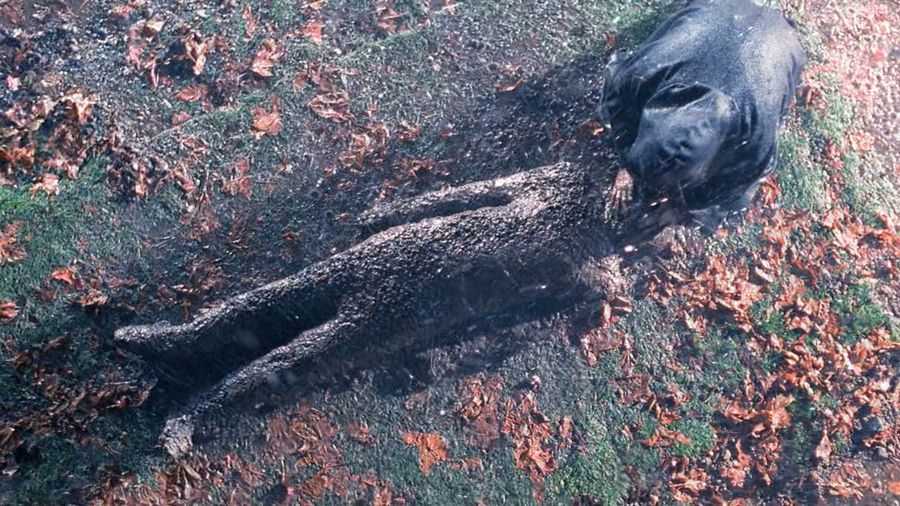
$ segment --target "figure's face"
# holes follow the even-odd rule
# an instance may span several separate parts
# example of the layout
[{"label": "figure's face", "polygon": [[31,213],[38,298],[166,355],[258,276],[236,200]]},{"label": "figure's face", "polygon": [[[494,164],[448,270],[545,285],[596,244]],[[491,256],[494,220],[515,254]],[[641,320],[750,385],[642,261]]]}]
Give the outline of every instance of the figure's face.
[{"label": "figure's face", "polygon": [[661,90],[647,104],[643,112],[638,134],[627,155],[628,165],[642,183],[658,190],[663,194],[676,195],[680,190],[701,185],[713,175],[714,169],[711,165],[722,145],[729,127],[733,108],[732,101],[720,92],[704,87],[673,87]]}]

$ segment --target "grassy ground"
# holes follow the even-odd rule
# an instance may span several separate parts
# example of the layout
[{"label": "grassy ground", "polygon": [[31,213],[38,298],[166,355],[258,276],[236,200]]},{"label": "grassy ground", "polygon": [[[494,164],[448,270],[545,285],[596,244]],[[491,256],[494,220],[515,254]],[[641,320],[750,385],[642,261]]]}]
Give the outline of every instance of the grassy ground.
[{"label": "grassy ground", "polygon": [[[2,409],[0,501],[7,503],[160,502],[447,504],[609,504],[727,500],[756,502],[828,500],[889,501],[897,475],[897,349],[873,336],[897,343],[896,257],[873,230],[890,236],[898,205],[892,147],[879,136],[881,116],[861,114],[864,105],[830,63],[841,51],[825,37],[823,15],[836,7],[830,2],[788,2],[818,71],[781,137],[780,170],[745,223],[709,239],[689,230],[670,231],[657,240],[657,254],[622,266],[622,302],[610,301],[614,322],[601,320],[598,306],[566,308],[553,318],[519,324],[493,322],[381,361],[350,354],[322,359],[296,392],[235,409],[195,456],[171,463],[154,443],[163,421],[198,385],[154,386],[155,371],[108,344],[113,329],[128,322],[181,321],[214,301],[292,272],[351,244],[356,234],[346,218],[380,200],[508,173],[560,159],[590,159],[584,126],[597,103],[602,65],[611,49],[634,46],[677,4],[673,1],[368,1],[358,0],[117,3],[99,0],[48,9],[36,4],[5,3],[4,28],[21,27],[20,47],[4,52],[0,74],[19,79],[0,93],[3,110],[80,90],[93,105],[86,119],[64,100],[27,139],[37,146],[37,163],[8,166],[0,190],[0,231],[17,222],[14,238],[26,255],[0,265],[0,300],[14,303],[19,312],[0,328]],[[75,179],[61,178],[57,195],[31,188],[45,174],[62,174],[55,157],[61,149],[80,169]],[[270,77],[252,71],[267,40],[273,40]],[[207,43],[206,62],[198,73],[184,41]],[[67,153],[54,134],[75,129],[82,153]],[[282,128],[265,133],[253,127],[259,113],[277,114]],[[801,284],[818,311],[785,299]],[[206,87],[195,102],[178,97],[190,85]],[[330,111],[309,105],[322,96],[335,100]],[[602,347],[587,337],[594,330],[615,344]],[[727,283],[746,289],[749,301],[725,290]],[[724,409],[740,404],[743,416]]]}]

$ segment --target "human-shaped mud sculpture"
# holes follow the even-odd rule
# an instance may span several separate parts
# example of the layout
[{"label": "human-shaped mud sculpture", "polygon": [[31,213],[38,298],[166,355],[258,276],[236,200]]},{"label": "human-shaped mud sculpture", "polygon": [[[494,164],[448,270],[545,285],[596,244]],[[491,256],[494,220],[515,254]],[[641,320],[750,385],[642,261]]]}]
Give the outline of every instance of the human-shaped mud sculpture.
[{"label": "human-shaped mud sculpture", "polygon": [[779,124],[791,105],[805,58],[795,30],[781,13],[751,0],[695,0],[666,20],[643,45],[625,56],[617,55],[609,65],[601,114],[611,127],[615,145],[622,151],[640,203],[644,204],[666,200],[677,203],[676,208],[688,211],[680,217],[714,228],[730,213],[744,210],[755,194],[761,180],[774,169]]},{"label": "human-shaped mud sculpture", "polygon": [[[482,318],[577,292],[582,285],[582,265],[613,253],[614,235],[607,219],[609,175],[617,171],[614,155],[594,157],[592,163],[560,163],[493,180],[474,183],[381,205],[363,214],[359,221],[370,234],[352,247],[288,277],[223,302],[182,326],[164,322],[117,330],[116,341],[172,375],[189,378],[199,370],[222,379],[181,415],[170,419],[164,433],[168,451],[175,456],[189,447],[193,421],[261,387],[285,383],[317,356],[332,348],[360,342],[380,343],[405,337],[424,340]],[[616,144],[627,152],[628,169],[636,179],[641,206],[666,198],[670,203],[631,222],[639,231],[624,230],[624,237],[648,238],[684,210],[697,221],[746,204],[774,158],[777,127],[789,104],[804,59],[792,29],[779,13],[756,6],[748,0],[698,0],[676,14],[627,60],[613,63],[603,106],[611,121]]]},{"label": "human-shaped mud sculpture", "polygon": [[588,261],[612,253],[611,235],[604,230],[602,185],[593,179],[598,174],[611,173],[612,155],[608,167],[586,167],[576,164],[560,163],[493,180],[469,184],[377,206],[360,217],[359,222],[371,235],[356,245],[288,277],[230,299],[200,314],[194,321],[179,326],[164,322],[118,329],[115,340],[153,364],[188,378],[200,369],[226,376],[185,413],[169,421],[165,437],[189,441],[193,419],[231,402],[261,386],[282,384],[312,359],[330,348],[358,341],[380,342],[408,335],[420,340],[457,328],[475,319],[521,308],[543,298],[559,297],[579,287],[579,268]]}]

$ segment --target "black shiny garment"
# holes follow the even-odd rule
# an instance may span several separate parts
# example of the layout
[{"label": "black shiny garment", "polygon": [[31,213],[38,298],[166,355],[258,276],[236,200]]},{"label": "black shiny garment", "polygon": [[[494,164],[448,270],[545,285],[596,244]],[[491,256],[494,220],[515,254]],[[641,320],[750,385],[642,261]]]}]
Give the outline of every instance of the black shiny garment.
[{"label": "black shiny garment", "polygon": [[626,56],[617,55],[610,64],[601,113],[611,127],[616,146],[625,154],[626,164],[640,198],[660,199],[664,196],[686,207],[698,221],[721,220],[728,212],[745,209],[754,195],[762,177],[774,170],[779,123],[791,103],[806,58],[794,28],[780,12],[748,0],[695,0],[666,20],[644,44]]}]

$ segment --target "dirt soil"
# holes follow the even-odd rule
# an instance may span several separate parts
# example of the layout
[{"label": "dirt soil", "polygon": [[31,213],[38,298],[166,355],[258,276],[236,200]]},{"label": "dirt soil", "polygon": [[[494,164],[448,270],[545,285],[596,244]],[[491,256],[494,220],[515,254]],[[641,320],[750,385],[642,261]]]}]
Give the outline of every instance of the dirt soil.
[{"label": "dirt soil", "polygon": [[351,218],[378,202],[566,160],[590,165],[607,139],[595,116],[605,63],[613,50],[633,47],[680,3],[673,0],[491,0],[232,0],[188,2],[160,0],[0,0],[0,450],[0,502],[11,504],[673,504],[896,504],[900,498],[900,273],[898,119],[900,99],[900,10],[893,1],[783,0],[782,7],[797,23],[811,60],[795,108],[781,136],[778,175],[767,182],[748,216],[709,237],[683,227],[666,231],[654,243],[584,268],[584,277],[618,289],[603,299],[498,317],[404,350],[385,342],[332,353],[304,372],[293,391],[268,391],[225,414],[185,459],[171,460],[156,441],[165,419],[203,389],[202,363],[195,382],[179,383],[111,344],[112,331],[125,324],[188,320],[206,306],[303,268],[351,245],[359,236]]}]

